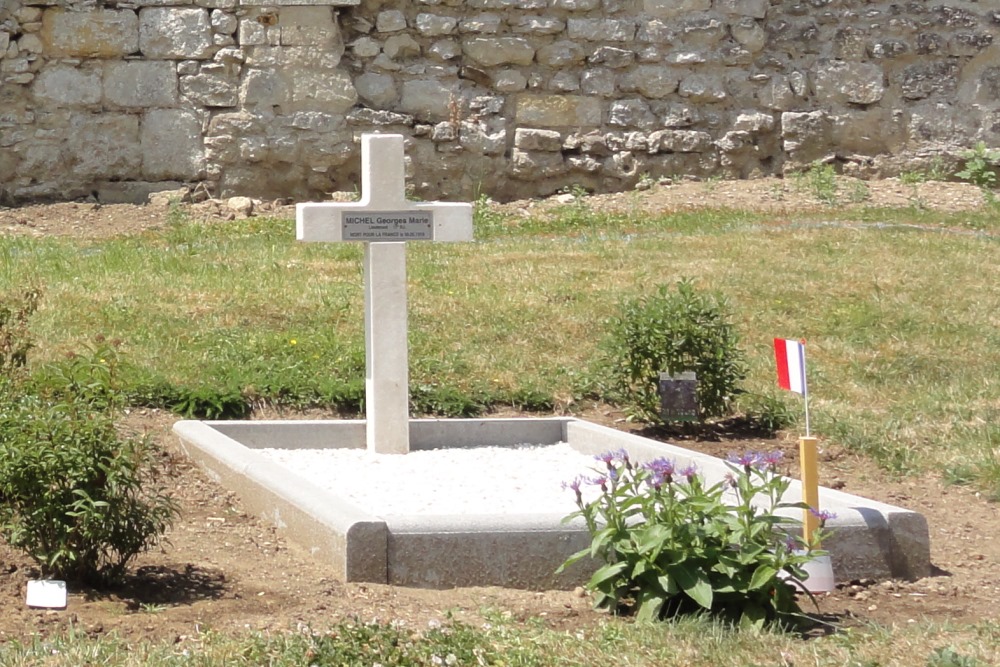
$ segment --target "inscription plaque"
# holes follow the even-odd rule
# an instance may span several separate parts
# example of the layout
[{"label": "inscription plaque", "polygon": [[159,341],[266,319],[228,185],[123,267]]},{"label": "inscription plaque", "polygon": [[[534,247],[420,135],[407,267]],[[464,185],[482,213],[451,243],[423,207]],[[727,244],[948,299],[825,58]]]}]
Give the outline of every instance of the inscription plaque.
[{"label": "inscription plaque", "polygon": [[433,211],[363,211],[342,213],[342,240],[347,241],[378,242],[434,240],[434,232]]},{"label": "inscription plaque", "polygon": [[697,398],[697,380],[695,372],[684,372],[674,376],[662,372],[659,377],[660,416],[665,422],[680,421],[697,421],[699,414],[699,406]]}]

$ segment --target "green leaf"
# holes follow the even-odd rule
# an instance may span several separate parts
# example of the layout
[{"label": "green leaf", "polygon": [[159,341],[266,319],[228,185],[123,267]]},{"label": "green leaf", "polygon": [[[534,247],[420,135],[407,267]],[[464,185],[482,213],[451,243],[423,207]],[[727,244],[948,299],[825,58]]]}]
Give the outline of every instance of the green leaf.
[{"label": "green leaf", "polygon": [[638,606],[638,611],[635,618],[639,621],[654,621],[659,619],[666,600],[662,595],[646,592],[639,595]]},{"label": "green leaf", "polygon": [[755,571],[751,579],[749,586],[750,590],[756,590],[761,588],[770,583],[777,574],[778,570],[771,566],[762,563]]},{"label": "green leaf", "polygon": [[684,592],[703,608],[710,610],[713,602],[713,591],[710,583],[704,572],[682,565],[670,568],[670,573]]},{"label": "green leaf", "polygon": [[629,564],[624,561],[605,565],[598,569],[592,576],[588,583],[588,588],[598,588],[606,582],[620,575]]}]

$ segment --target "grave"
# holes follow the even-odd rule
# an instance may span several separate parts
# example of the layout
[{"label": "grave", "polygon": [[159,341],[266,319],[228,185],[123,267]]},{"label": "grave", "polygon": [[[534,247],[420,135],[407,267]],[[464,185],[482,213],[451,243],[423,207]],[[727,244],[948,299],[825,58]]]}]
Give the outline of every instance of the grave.
[{"label": "grave", "polygon": [[[252,421],[180,421],[173,427],[187,453],[214,479],[236,493],[248,507],[331,565],[332,573],[344,580],[426,587],[499,585],[526,588],[566,588],[581,584],[596,563],[582,562],[558,575],[554,572],[566,557],[590,543],[583,521],[564,523],[565,510],[544,506],[525,511],[460,511],[461,499],[454,497],[455,511],[420,512],[406,506],[377,512],[336,489],[325,489],[263,454],[268,450],[365,450],[371,456],[411,457],[418,452],[467,450],[473,454],[489,447],[555,446],[561,442],[579,455],[592,456],[608,450],[625,449],[637,463],[667,456],[682,466],[695,465],[709,481],[721,479],[729,469],[717,458],[572,418],[498,419],[411,419],[408,414],[408,396],[405,243],[409,241],[466,241],[472,238],[471,207],[467,204],[409,202],[405,197],[403,137],[395,135],[367,135],[362,138],[362,199],[357,202],[300,204],[297,208],[297,238],[307,242],[365,242],[366,420]],[[820,490],[820,506],[838,514],[827,526],[835,532],[826,542],[838,580],[871,577],[917,578],[930,573],[928,524],[921,514],[829,489]],[[548,476],[552,485],[571,479],[579,470],[555,470]],[[381,479],[378,494],[398,493],[393,479]],[[801,499],[801,486],[794,481],[785,500]],[[491,474],[486,461],[467,472],[471,475]],[[525,451],[524,467],[532,467],[531,450]]]}]

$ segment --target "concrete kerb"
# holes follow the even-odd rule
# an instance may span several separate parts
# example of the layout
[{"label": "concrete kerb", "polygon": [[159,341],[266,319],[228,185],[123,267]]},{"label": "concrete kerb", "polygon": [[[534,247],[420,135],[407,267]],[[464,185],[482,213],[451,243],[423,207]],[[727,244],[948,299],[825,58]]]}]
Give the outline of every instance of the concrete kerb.
[{"label": "concrete kerb", "polygon": [[[584,562],[557,576],[553,572],[566,557],[590,543],[582,522],[563,523],[561,515],[374,516],[347,500],[320,489],[253,451],[259,448],[365,448],[365,422],[361,420],[336,421],[286,421],[178,422],[174,428],[189,456],[247,504],[247,508],[277,525],[287,536],[329,562],[343,580],[438,588],[455,586],[496,585],[525,588],[566,588],[581,584],[594,564]],[[929,539],[926,520],[918,513],[825,488],[820,493],[821,506],[838,514],[828,525],[834,536],[823,546],[830,551],[838,581],[860,578],[916,578],[930,574]],[[537,419],[410,420],[411,449],[567,443],[585,455],[624,447],[638,463],[666,455],[682,465],[694,464],[711,480],[720,479],[728,470],[723,461],[710,456],[572,418]],[[799,482],[793,480],[786,500],[800,499]]]}]

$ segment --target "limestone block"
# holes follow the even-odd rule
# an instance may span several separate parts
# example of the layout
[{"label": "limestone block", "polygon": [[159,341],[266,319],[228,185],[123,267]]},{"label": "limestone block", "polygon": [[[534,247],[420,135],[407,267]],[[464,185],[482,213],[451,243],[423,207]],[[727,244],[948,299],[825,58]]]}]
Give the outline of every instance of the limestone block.
[{"label": "limestone block", "polygon": [[992,45],[994,37],[991,33],[976,33],[962,32],[953,36],[948,43],[948,53],[952,56],[975,56]]},{"label": "limestone block", "polygon": [[117,178],[134,177],[138,171],[141,160],[138,117],[134,115],[105,112],[100,114],[80,113],[71,115],[63,147],[62,166],[68,166],[74,175],[90,178]]},{"label": "limestone block", "polygon": [[830,126],[828,114],[821,110],[807,113],[803,112],[786,112],[781,114],[781,135],[783,143],[783,150],[787,152],[793,160],[802,163],[810,163],[824,156],[830,148]]},{"label": "limestone block", "polygon": [[748,18],[738,22],[730,26],[730,32],[735,40],[749,51],[755,53],[761,51],[766,44],[767,38],[765,30],[757,21]]},{"label": "limestone block", "polygon": [[922,99],[934,95],[949,96],[953,94],[957,88],[959,68],[956,63],[949,61],[938,61],[927,63],[920,63],[908,66],[903,70],[899,81],[904,99],[912,100]]},{"label": "limestone block", "polygon": [[439,36],[452,34],[456,30],[458,19],[454,17],[437,15],[428,13],[422,13],[417,15],[415,23],[418,32],[425,36]]},{"label": "limestone block", "polygon": [[876,108],[871,110],[853,110],[831,116],[830,121],[830,134],[832,143],[840,150],[865,155],[874,155],[886,150],[885,138],[886,134],[886,129],[891,130],[893,124],[884,122],[881,109]]},{"label": "limestone block", "polygon": [[769,79],[759,91],[757,96],[762,105],[773,110],[787,110],[792,108],[796,103],[796,95],[792,89],[788,78],[782,75],[774,75]]},{"label": "limestone block", "polygon": [[581,76],[581,90],[585,93],[602,97],[610,97],[614,95],[616,88],[615,75],[611,70],[604,68],[592,68],[584,71]]},{"label": "limestone block", "polygon": [[640,92],[643,96],[656,99],[665,97],[677,91],[680,80],[680,74],[675,70],[671,68],[652,65],[641,65],[624,75],[619,83],[619,88],[626,92]]},{"label": "limestone block", "polygon": [[278,106],[287,104],[290,99],[291,87],[284,74],[281,70],[271,69],[250,69],[245,72],[239,93],[239,100],[242,105],[249,106]]},{"label": "limestone block", "polygon": [[492,155],[502,155],[506,149],[507,131],[501,126],[492,129],[489,123],[479,120],[466,120],[461,122],[459,130],[459,142],[462,147],[475,154]]},{"label": "limestone block", "polygon": [[636,40],[640,42],[659,44],[673,44],[678,38],[678,34],[674,22],[669,23],[655,19],[645,21],[640,21],[636,35]]},{"label": "limestone block", "polygon": [[699,104],[709,104],[723,102],[728,96],[724,82],[719,76],[708,74],[694,74],[685,77],[680,83],[678,89],[679,95]]},{"label": "limestone block", "polygon": [[567,40],[560,40],[542,47],[537,52],[536,56],[539,63],[546,66],[554,68],[559,68],[582,63],[585,59],[585,54],[583,49],[580,45],[573,41]]},{"label": "limestone block", "polygon": [[412,36],[406,34],[392,36],[387,39],[383,47],[383,51],[386,56],[393,60],[401,60],[416,57],[420,55],[420,46]]},{"label": "limestone block", "polygon": [[816,65],[814,72],[814,86],[817,97],[825,103],[841,103],[846,102],[865,105],[872,104],[882,99],[885,89],[883,81],[884,75],[882,67],[873,63],[848,62],[837,60],[820,60]]},{"label": "limestone block", "polygon": [[517,92],[525,89],[527,85],[527,79],[519,70],[509,69],[505,69],[495,73],[493,77],[493,87],[500,92]]},{"label": "limestone block", "polygon": [[590,97],[570,95],[543,95],[523,94],[516,97],[515,122],[522,125],[548,127],[590,127],[602,125],[602,106],[599,100]]},{"label": "limestone block", "polygon": [[754,133],[769,132],[774,129],[775,122],[774,117],[770,114],[754,111],[748,111],[738,115],[733,126],[734,130]]},{"label": "limestone block", "polygon": [[462,50],[457,41],[450,39],[436,41],[428,50],[428,54],[441,61],[445,61],[452,60],[458,57],[462,54]]},{"label": "limestone block", "polygon": [[528,40],[518,37],[475,37],[464,39],[462,45],[463,51],[467,56],[481,65],[489,67],[507,64],[526,66],[532,63],[535,53],[535,49]]},{"label": "limestone block", "polygon": [[234,15],[218,9],[214,9],[210,15],[210,23],[215,33],[226,35],[231,35],[236,32],[239,26],[239,21]]},{"label": "limestone block", "polygon": [[370,105],[377,107],[387,107],[393,104],[398,97],[398,91],[395,84],[395,79],[389,75],[372,72],[366,72],[355,79],[354,84],[361,100]]},{"label": "limestone block", "polygon": [[636,23],[632,20],[606,19],[578,19],[570,18],[567,23],[568,36],[572,39],[595,41],[628,42],[632,40],[636,33]]},{"label": "limestone block", "polygon": [[498,32],[502,23],[502,18],[499,14],[485,13],[468,18],[459,20],[459,31],[462,33],[494,33]]},{"label": "limestone block", "polygon": [[645,13],[651,16],[661,18],[673,18],[679,16],[686,15],[692,12],[707,11],[712,8],[712,0],[643,0],[642,6]]},{"label": "limestone block", "polygon": [[512,28],[515,33],[526,33],[544,35],[553,35],[561,33],[566,27],[565,21],[555,17],[529,16],[522,16],[513,24]]},{"label": "limestone block", "polygon": [[295,109],[303,109],[320,110],[332,113],[344,113],[357,103],[358,95],[349,75],[342,70],[329,71],[319,70],[306,70],[298,69],[291,78],[291,106]]},{"label": "limestone block", "polygon": [[9,48],[10,44],[10,33],[4,31],[0,31],[0,58],[3,58],[7,49]]},{"label": "limestone block", "polygon": [[712,136],[706,132],[690,130],[661,130],[649,134],[649,152],[685,153],[701,153],[709,150],[712,146]]},{"label": "limestone block", "polygon": [[190,111],[178,109],[153,109],[144,114],[140,132],[140,141],[142,153],[142,175],[149,180],[177,179],[182,180],[197,180],[202,172],[204,160],[204,147],[201,134],[201,123],[197,115]]},{"label": "limestone block", "polygon": [[601,7],[601,0],[552,0],[551,4],[553,8],[571,11],[591,11]]},{"label": "limestone block", "polygon": [[453,85],[449,85],[437,79],[417,79],[403,82],[399,109],[405,113],[411,114],[422,120],[444,120],[449,117],[452,98],[457,94]]},{"label": "limestone block", "polygon": [[714,7],[716,11],[748,17],[755,19],[763,19],[766,17],[769,5],[768,0],[715,0]]},{"label": "limestone block", "polygon": [[17,45],[20,53],[29,54],[37,54],[43,52],[43,44],[41,39],[35,34],[23,34],[18,40]]},{"label": "limestone block", "polygon": [[134,11],[126,10],[98,9],[68,12],[60,8],[49,8],[43,13],[41,37],[45,53],[52,57],[78,57],[115,58],[134,53],[139,49],[139,21]]},{"label": "limestone block", "polygon": [[212,29],[208,10],[198,8],[148,7],[139,11],[139,48],[147,58],[178,59],[208,59],[215,51],[212,38]]},{"label": "limestone block", "polygon": [[560,152],[562,149],[562,138],[560,132],[553,130],[522,128],[515,129],[514,146],[525,151],[539,151]]},{"label": "limestone block", "polygon": [[950,145],[963,145],[968,143],[975,132],[975,128],[970,126],[974,121],[965,107],[956,108],[944,102],[928,102],[917,105],[912,110],[907,130],[910,145],[916,147],[930,143]]},{"label": "limestone block", "polygon": [[571,155],[566,158],[566,163],[569,169],[573,171],[580,171],[586,173],[595,173],[601,169],[601,163],[592,157],[588,156],[577,156]]},{"label": "limestone block", "polygon": [[220,108],[237,106],[239,99],[239,80],[237,75],[228,67],[221,65],[212,65],[203,68],[199,74],[180,78],[180,91],[183,96],[203,106]]},{"label": "limestone block", "polygon": [[689,18],[680,22],[680,31],[685,41],[693,46],[714,46],[727,36],[727,28],[723,22],[715,18],[708,17],[706,18]]},{"label": "limestone block", "polygon": [[659,119],[650,109],[648,105],[644,100],[637,98],[613,101],[609,111],[608,124],[617,127],[635,127],[647,130],[652,130],[659,126]]},{"label": "limestone block", "polygon": [[238,37],[239,43],[243,46],[262,45],[267,44],[267,36],[266,27],[255,18],[245,18],[239,19]]},{"label": "limestone block", "polygon": [[361,58],[369,58],[377,56],[381,50],[381,45],[375,39],[368,37],[360,37],[351,44],[351,49],[354,56]]},{"label": "limestone block", "polygon": [[602,64],[607,67],[614,68],[622,68],[630,66],[635,60],[635,54],[633,51],[609,46],[600,46],[587,58],[588,63],[593,64]]},{"label": "limestone block", "polygon": [[110,62],[105,65],[104,74],[104,101],[110,105],[129,108],[166,107],[176,106],[178,99],[178,82],[175,63],[168,61],[133,60],[135,61]]},{"label": "limestone block", "polygon": [[550,80],[547,87],[548,90],[562,92],[574,92],[580,90],[580,79],[578,75],[573,72],[563,70],[556,73]]},{"label": "limestone block", "polygon": [[398,10],[389,10],[380,12],[376,18],[376,29],[380,32],[395,32],[405,30],[407,26],[406,18],[403,12]]},{"label": "limestone block", "polygon": [[41,70],[31,87],[31,91],[36,99],[58,105],[87,105],[99,103],[101,98],[101,73],[99,69],[73,67],[65,65],[58,65]]},{"label": "limestone block", "polygon": [[281,45],[310,47],[315,49],[343,51],[343,40],[333,10],[329,7],[282,7],[278,19]]},{"label": "limestone block", "polygon": [[566,171],[566,166],[562,153],[540,152],[530,152],[515,148],[512,152],[511,161],[511,171],[515,178],[527,180],[558,176]]}]

